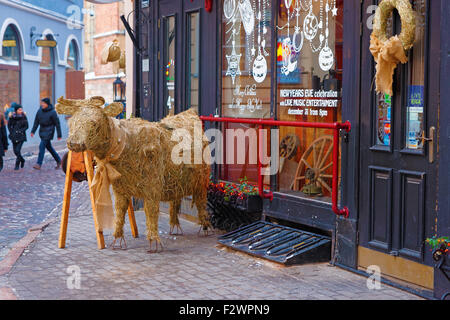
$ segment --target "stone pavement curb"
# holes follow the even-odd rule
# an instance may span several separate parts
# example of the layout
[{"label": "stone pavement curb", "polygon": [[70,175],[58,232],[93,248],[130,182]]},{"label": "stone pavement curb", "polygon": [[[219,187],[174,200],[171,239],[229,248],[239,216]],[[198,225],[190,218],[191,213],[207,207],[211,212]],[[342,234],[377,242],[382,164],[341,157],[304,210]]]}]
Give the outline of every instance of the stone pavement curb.
[{"label": "stone pavement curb", "polygon": [[[28,234],[15,244],[14,246],[8,253],[4,259],[0,261],[0,276],[2,276],[9,273],[12,268],[16,262],[20,257],[24,251],[36,238],[48,225],[58,220],[58,218],[54,218],[38,225],[34,226],[29,229]],[[0,297],[1,299],[1,292]]]},{"label": "stone pavement curb", "polygon": [[[28,234],[19,241],[13,247],[3,260],[0,261],[0,276],[8,274],[17,261],[22,255],[24,251],[48,225],[58,220],[58,218],[54,218],[32,227],[28,230]],[[0,300],[19,300],[11,288],[7,287],[0,287]]]}]

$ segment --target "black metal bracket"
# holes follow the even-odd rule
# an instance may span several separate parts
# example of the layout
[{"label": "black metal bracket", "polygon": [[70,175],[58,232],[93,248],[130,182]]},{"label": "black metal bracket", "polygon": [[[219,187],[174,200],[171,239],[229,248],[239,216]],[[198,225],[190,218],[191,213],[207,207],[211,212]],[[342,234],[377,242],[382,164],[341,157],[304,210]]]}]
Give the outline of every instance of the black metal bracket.
[{"label": "black metal bracket", "polygon": [[138,18],[136,21],[136,26],[138,27],[147,24],[149,21],[149,17],[141,10],[132,10],[128,15],[126,19],[124,15],[119,16],[121,17],[120,18],[125,27],[126,30],[136,49],[138,54],[142,54],[146,49],[147,48],[141,48],[138,41],[137,37],[138,37],[136,30],[133,30],[133,29],[129,23],[129,19],[131,14],[138,12]]},{"label": "black metal bracket", "polygon": [[[42,37],[44,35],[41,33],[36,33],[37,28],[34,26],[33,25],[30,29],[30,49],[34,50],[36,47],[35,43],[35,39]],[[54,37],[59,37],[59,34],[49,34],[52,35]]]},{"label": "black metal bracket", "polygon": [[340,131],[340,135],[345,143],[348,143],[349,141],[349,132],[345,131],[347,130],[341,129]]}]

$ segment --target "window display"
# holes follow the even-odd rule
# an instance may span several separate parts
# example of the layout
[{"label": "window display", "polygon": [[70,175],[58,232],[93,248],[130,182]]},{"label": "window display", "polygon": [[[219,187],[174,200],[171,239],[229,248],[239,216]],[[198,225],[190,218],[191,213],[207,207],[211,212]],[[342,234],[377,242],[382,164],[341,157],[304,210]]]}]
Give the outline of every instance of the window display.
[{"label": "window display", "polygon": [[[279,3],[277,33],[277,91],[278,119],[288,121],[321,122],[332,122],[341,121],[342,72],[343,0],[284,0]],[[285,193],[291,193],[302,197],[313,198],[323,201],[330,201],[331,192],[333,139],[331,130],[304,128],[291,128],[281,127],[280,132],[280,165],[278,178],[279,190]]]}]

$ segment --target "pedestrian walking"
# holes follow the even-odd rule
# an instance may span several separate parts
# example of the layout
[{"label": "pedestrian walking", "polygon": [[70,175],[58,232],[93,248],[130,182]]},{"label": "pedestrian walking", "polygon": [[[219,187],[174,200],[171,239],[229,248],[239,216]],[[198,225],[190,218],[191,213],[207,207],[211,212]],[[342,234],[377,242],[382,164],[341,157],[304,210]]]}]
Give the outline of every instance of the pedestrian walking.
[{"label": "pedestrian walking", "polygon": [[26,131],[29,127],[28,121],[26,115],[21,105],[15,104],[14,112],[12,112],[8,115],[9,121],[8,120],[9,137],[13,145],[13,150],[16,157],[16,162],[14,170],[19,170],[19,167],[23,168],[25,164],[25,160],[21,154],[21,150],[23,145],[25,141],[27,141],[26,135]]},{"label": "pedestrian walking", "polygon": [[33,127],[31,131],[31,136],[32,138],[40,125],[39,134],[41,141],[39,148],[39,153],[37,163],[32,167],[35,169],[40,170],[44,159],[45,151],[47,149],[53,157],[57,163],[56,169],[61,168],[61,159],[51,144],[51,140],[53,140],[56,127],[57,132],[57,136],[58,140],[62,140],[62,135],[60,123],[58,116],[49,98],[45,98],[41,100],[40,108],[37,113],[35,119]]},{"label": "pedestrian walking", "polygon": [[5,116],[2,110],[0,110],[0,172],[2,171],[3,167],[3,158],[8,148],[8,143],[6,127],[6,121]]}]

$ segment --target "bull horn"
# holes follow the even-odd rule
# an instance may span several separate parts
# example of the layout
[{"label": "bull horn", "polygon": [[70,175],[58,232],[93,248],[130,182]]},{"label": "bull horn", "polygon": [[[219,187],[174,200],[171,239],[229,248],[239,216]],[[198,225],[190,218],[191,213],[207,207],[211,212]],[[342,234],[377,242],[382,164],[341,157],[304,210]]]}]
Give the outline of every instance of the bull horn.
[{"label": "bull horn", "polygon": [[83,106],[85,106],[88,102],[88,100],[74,99],[66,99],[62,97],[61,97],[56,101],[59,103],[63,105],[80,107]]}]

